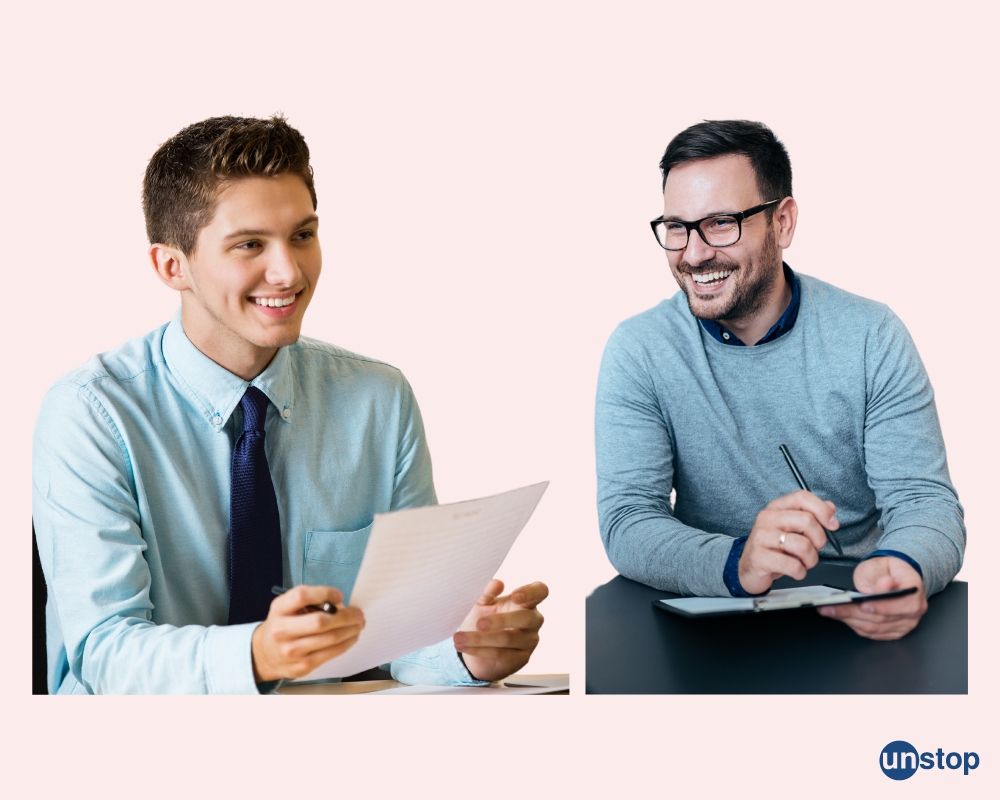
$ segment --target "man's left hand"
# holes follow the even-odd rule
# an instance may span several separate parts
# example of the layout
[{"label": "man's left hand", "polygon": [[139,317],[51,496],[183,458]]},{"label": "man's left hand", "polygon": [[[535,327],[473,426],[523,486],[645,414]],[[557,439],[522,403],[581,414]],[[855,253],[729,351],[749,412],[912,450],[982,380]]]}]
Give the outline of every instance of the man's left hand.
[{"label": "man's left hand", "polygon": [[504,586],[501,580],[493,578],[452,639],[456,648],[473,678],[488,681],[498,680],[515,672],[527,663],[539,640],[538,632],[544,620],[537,607],[548,595],[548,588],[544,583],[536,582],[517,588],[507,596],[501,596]]},{"label": "man's left hand", "polygon": [[869,559],[858,564],[854,572],[854,582],[858,591],[869,594],[881,593],[911,586],[919,587],[916,593],[897,598],[836,606],[824,606],[817,610],[821,615],[842,620],[860,636],[877,640],[893,640],[901,638],[915,628],[927,609],[927,600],[922,580],[918,572],[902,559],[888,556]]}]

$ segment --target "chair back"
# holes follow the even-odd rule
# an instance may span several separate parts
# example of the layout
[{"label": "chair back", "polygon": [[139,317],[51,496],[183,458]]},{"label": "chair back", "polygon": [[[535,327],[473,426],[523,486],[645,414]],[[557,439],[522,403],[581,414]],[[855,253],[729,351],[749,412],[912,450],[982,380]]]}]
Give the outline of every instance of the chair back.
[{"label": "chair back", "polygon": [[32,548],[33,552],[32,583],[33,604],[32,633],[33,644],[32,649],[32,695],[48,694],[47,679],[46,635],[46,614],[47,592],[44,575],[41,566],[34,528],[32,523]]}]

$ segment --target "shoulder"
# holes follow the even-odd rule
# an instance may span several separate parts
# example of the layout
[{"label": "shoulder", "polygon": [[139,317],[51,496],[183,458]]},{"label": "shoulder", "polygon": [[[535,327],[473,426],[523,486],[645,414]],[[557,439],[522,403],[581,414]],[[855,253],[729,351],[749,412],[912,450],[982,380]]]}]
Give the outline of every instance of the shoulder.
[{"label": "shoulder", "polygon": [[654,354],[657,360],[676,354],[682,355],[693,348],[701,348],[701,340],[698,321],[691,313],[683,292],[678,291],[675,295],[662,301],[653,307],[621,322],[610,335],[606,350],[608,354],[625,353],[635,356]]},{"label": "shoulder", "polygon": [[164,368],[161,341],[165,325],[145,335],[129,341],[117,348],[92,356],[85,364],[61,377],[49,388],[41,403],[34,429],[34,457],[41,466],[59,460],[84,459],[94,471],[98,468],[94,448],[112,457],[117,453],[126,454],[121,424],[121,410],[133,407],[150,394],[149,380]]},{"label": "shoulder", "polygon": [[74,398],[100,404],[105,399],[128,393],[137,382],[141,382],[161,369],[165,364],[162,352],[162,339],[166,324],[147,334],[128,341],[117,348],[94,355],[81,366],[60,377],[48,390],[43,408]]},{"label": "shoulder", "polygon": [[815,310],[819,319],[853,329],[877,329],[885,324],[887,320],[896,319],[889,306],[884,303],[850,292],[818,279],[801,273],[797,273],[801,285],[803,307]]},{"label": "shoulder", "polygon": [[332,388],[361,390],[366,392],[385,393],[397,397],[401,394],[410,394],[410,387],[400,369],[383,361],[347,350],[339,346],[307,337],[300,337],[299,341],[290,347],[294,368],[301,373],[300,379],[316,382],[326,389]]}]

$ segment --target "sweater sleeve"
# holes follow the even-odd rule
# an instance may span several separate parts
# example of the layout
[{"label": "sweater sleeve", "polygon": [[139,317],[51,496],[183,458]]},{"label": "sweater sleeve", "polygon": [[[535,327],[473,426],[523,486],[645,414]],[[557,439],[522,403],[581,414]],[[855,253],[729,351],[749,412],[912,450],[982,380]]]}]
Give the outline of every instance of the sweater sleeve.
[{"label": "sweater sleeve", "polygon": [[921,566],[927,593],[932,594],[944,588],[961,567],[965,545],[963,511],[949,477],[944,446],[930,382],[911,338],[899,319],[886,308],[886,313],[868,344],[866,355],[866,410],[864,430],[864,452],[868,483],[875,495],[882,533],[877,546],[879,550],[894,550],[906,554]]},{"label": "sweater sleeve", "polygon": [[624,576],[667,591],[704,596],[729,596],[722,574],[734,540],[726,534],[703,531],[681,523],[674,515],[670,499],[674,480],[674,448],[668,417],[661,406],[643,351],[627,332],[620,327],[610,338],[601,364],[596,403],[596,457],[599,524],[603,543],[612,565]]}]

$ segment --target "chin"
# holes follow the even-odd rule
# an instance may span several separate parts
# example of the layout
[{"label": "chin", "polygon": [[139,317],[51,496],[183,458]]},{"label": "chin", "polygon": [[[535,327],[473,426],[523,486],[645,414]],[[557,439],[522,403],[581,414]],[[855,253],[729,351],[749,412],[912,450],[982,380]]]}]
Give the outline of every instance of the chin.
[{"label": "chin", "polygon": [[688,302],[689,308],[694,316],[699,319],[718,321],[726,318],[731,310],[731,305],[726,299],[720,298],[714,298],[710,300],[705,299],[688,295]]},{"label": "chin", "polygon": [[301,327],[297,326],[293,329],[271,332],[255,337],[253,341],[256,346],[264,348],[278,348],[291,345],[297,342],[300,337]]}]

